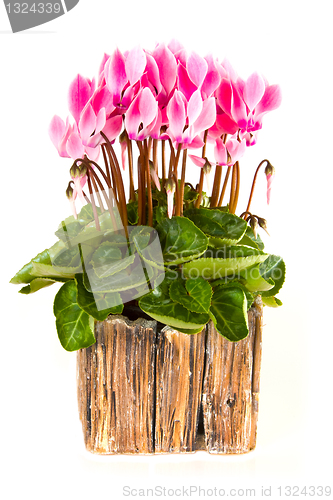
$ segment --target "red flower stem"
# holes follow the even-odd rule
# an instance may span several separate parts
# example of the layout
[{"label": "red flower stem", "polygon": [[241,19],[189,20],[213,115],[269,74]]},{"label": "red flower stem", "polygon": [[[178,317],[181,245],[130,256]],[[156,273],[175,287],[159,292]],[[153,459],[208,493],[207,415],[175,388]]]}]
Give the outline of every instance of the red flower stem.
[{"label": "red flower stem", "polygon": [[110,169],[108,161],[106,152],[105,151],[105,147],[103,143],[102,146],[102,152],[106,169],[106,172],[108,180],[108,185],[110,188],[111,184],[111,178]]},{"label": "red flower stem", "polygon": [[171,139],[168,139],[168,140],[170,147],[170,153],[169,170],[169,178],[171,178],[173,169],[173,167],[175,160],[175,153],[173,145]]},{"label": "red flower stem", "polygon": [[229,205],[229,211],[234,214],[235,214],[237,206],[239,194],[240,182],[240,172],[239,163],[238,161],[234,164],[233,169],[233,174],[232,183],[235,176],[235,185],[233,193],[232,204]]},{"label": "red flower stem", "polygon": [[234,164],[232,168],[232,175],[230,192],[229,207],[229,211],[230,213],[234,213],[233,209],[234,205],[234,201],[236,188],[237,176],[237,171],[236,164]]},{"label": "red flower stem", "polygon": [[148,209],[148,225],[153,228],[153,212],[152,193],[151,178],[150,174],[149,157],[149,146],[146,138],[144,142],[145,162],[145,166],[147,183],[147,187]]},{"label": "red flower stem", "polygon": [[222,204],[224,197],[227,185],[231,170],[231,166],[228,166],[228,167],[224,182],[220,196],[217,207],[221,207],[222,205]]},{"label": "red flower stem", "polygon": [[[222,165],[217,164],[216,167],[212,192],[210,206],[212,207],[216,207],[218,203],[218,197],[220,192],[220,188],[222,175]],[[227,138],[227,134],[225,134],[220,137],[223,138],[223,142],[225,145]]]},{"label": "red flower stem", "polygon": [[246,213],[250,211],[250,208],[254,191],[255,186],[259,170],[263,164],[264,163],[266,162],[269,163],[267,159],[265,159],[259,164],[257,168],[254,176],[250,194],[247,207],[245,213],[246,211]]},{"label": "red flower stem", "polygon": [[[111,186],[111,178],[112,175],[112,185],[114,193],[115,199],[118,203],[118,195],[117,188],[116,177],[113,166],[113,162],[111,160],[110,155],[107,149],[105,144],[103,144],[102,147],[103,154],[107,172],[109,181]],[[111,171],[111,175],[110,177],[110,169]]]},{"label": "red flower stem", "polygon": [[211,207],[216,207],[218,201],[218,197],[220,190],[221,181],[222,173],[222,165],[217,164],[216,167],[214,179],[213,187],[210,204]]},{"label": "red flower stem", "polygon": [[186,167],[187,153],[187,149],[184,149],[183,152],[182,166],[181,179],[179,191],[179,203],[177,206],[176,215],[183,215],[183,205],[184,195],[185,179]]},{"label": "red flower stem", "polygon": [[[203,168],[201,168],[199,184],[198,191],[199,195],[196,201],[196,205],[195,203],[196,208],[199,208],[202,200],[202,194],[204,177],[204,173]],[[202,158],[205,158],[206,154],[206,144],[207,140],[208,130],[206,130],[204,134],[204,145],[202,149]]]},{"label": "red flower stem", "polygon": [[138,192],[139,202],[138,206],[139,210],[138,209],[139,217],[139,225],[144,225],[146,220],[146,206],[145,171],[145,164],[144,151],[142,145],[140,141],[136,141],[138,147],[140,151],[140,155],[138,159],[138,183],[139,181]]},{"label": "red flower stem", "polygon": [[[119,229],[118,228],[114,215],[113,208],[113,206],[110,199],[106,194],[105,190],[100,180],[92,168],[90,166],[89,171],[97,196],[99,197],[99,193],[95,183],[95,178],[103,195],[109,211],[112,224],[115,230]],[[109,195],[111,191],[112,197],[113,195],[113,191],[111,187],[107,189],[109,189]]]},{"label": "red flower stem", "polygon": [[97,211],[94,197],[90,178],[90,174],[89,170],[90,170],[88,167],[87,172],[87,177],[88,185],[91,201],[94,217],[95,222],[96,226],[96,228],[99,232],[101,230],[100,227]]},{"label": "red flower stem", "polygon": [[[117,191],[119,194],[119,202],[121,209],[120,216],[121,214],[122,221],[126,235],[128,237],[127,228],[128,224],[128,220],[125,193],[121,173],[118,161],[113,148],[109,140],[102,131],[101,133],[102,137],[105,139],[107,146],[107,151],[109,155],[110,163],[111,164],[113,163],[115,173],[115,177],[117,185]],[[112,157],[113,162],[110,161]]]},{"label": "red flower stem", "polygon": [[129,183],[130,197],[130,201],[135,201],[134,179],[133,172],[133,158],[132,143],[127,134],[126,132],[126,137],[128,154],[129,174]]},{"label": "red flower stem", "polygon": [[165,140],[162,140],[162,187],[163,189],[165,184],[166,178],[166,166],[165,149],[165,144],[166,144]]},{"label": "red flower stem", "polygon": [[157,156],[158,150],[158,141],[159,140],[155,139],[153,141],[153,163],[156,174],[158,175],[158,154]]}]

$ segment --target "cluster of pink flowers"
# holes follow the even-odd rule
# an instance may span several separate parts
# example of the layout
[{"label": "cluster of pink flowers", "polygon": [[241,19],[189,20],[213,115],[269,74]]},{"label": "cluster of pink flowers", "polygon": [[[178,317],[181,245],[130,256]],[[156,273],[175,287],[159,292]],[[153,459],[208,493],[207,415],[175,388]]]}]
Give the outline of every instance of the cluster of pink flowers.
[{"label": "cluster of pink flowers", "polygon": [[[68,99],[70,111],[74,119],[73,125],[57,116],[52,119],[49,131],[51,139],[61,156],[77,159],[86,155],[94,161],[98,158],[103,132],[112,143],[120,134],[124,125],[130,139],[141,141],[148,137],[161,140],[170,139],[176,147],[181,143],[183,148],[197,148],[202,146],[204,132],[208,130],[208,141],[215,144],[215,161],[221,165],[231,165],[243,155],[246,146],[254,145],[258,131],[262,126],[262,119],[266,112],[276,109],[280,105],[281,93],[278,85],[268,85],[267,81],[256,72],[245,81],[239,78],[228,62],[220,63],[210,55],[202,57],[194,52],[188,53],[179,42],[172,41],[168,46],[161,42],[151,53],[138,46],[128,52],[122,53],[117,49],[111,56],[105,55],[101,64],[97,83],[78,75],[70,85]],[[222,138],[223,134],[230,134],[225,144]]]}]

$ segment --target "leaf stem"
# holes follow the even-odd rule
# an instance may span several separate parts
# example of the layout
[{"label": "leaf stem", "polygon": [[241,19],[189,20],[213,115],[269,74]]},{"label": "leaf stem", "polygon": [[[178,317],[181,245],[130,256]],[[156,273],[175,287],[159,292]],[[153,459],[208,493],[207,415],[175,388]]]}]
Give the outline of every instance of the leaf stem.
[{"label": "leaf stem", "polygon": [[129,174],[129,183],[130,199],[131,201],[135,201],[134,179],[133,172],[133,157],[132,142],[129,138],[127,132],[126,134],[126,138],[128,154]]},{"label": "leaf stem", "polygon": [[144,143],[145,161],[145,166],[147,183],[147,187],[148,209],[148,224],[151,228],[153,225],[153,212],[152,193],[151,178],[150,174],[149,157],[149,144],[147,143],[147,139],[145,139]]}]

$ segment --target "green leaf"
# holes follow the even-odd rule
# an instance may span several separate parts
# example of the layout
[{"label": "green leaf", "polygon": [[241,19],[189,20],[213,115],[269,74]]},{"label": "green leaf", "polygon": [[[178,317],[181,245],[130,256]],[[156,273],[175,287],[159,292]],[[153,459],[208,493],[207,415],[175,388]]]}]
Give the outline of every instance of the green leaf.
[{"label": "green leaf", "polygon": [[231,246],[225,245],[218,248],[209,248],[203,256],[203,258],[207,257],[218,258],[224,258],[222,259],[230,258],[234,258],[245,257],[255,255],[266,255],[261,250],[251,247],[239,245],[233,245]]},{"label": "green leaf", "polygon": [[24,284],[29,283],[37,276],[33,274],[33,263],[39,263],[49,265],[51,265],[51,261],[48,248],[35,257],[27,264],[20,269],[10,281],[10,283],[15,284]]},{"label": "green leaf", "polygon": [[226,282],[225,279],[222,279],[210,284],[212,287],[223,286],[224,289],[237,287],[241,289],[244,293],[246,297],[247,301],[247,310],[249,310],[252,305],[254,301],[254,295],[242,284],[238,281],[234,280],[230,282]]},{"label": "green leaf", "polygon": [[158,286],[151,292],[143,297],[139,301],[139,306],[144,312],[156,320],[169,326],[176,329],[196,330],[201,329],[209,320],[209,315],[200,313],[191,312],[186,308],[180,304],[173,301],[170,297],[168,291],[168,286],[164,285],[165,286]]},{"label": "green leaf", "polygon": [[48,278],[35,278],[27,285],[19,290],[19,293],[25,294],[29,294],[34,293],[41,289],[45,287],[47,287],[57,282],[62,282],[66,279]]},{"label": "green leaf", "polygon": [[139,219],[138,210],[138,202],[136,201],[132,201],[127,204],[127,208],[128,220],[129,224],[134,225],[136,225],[137,224]]},{"label": "green leaf", "polygon": [[164,272],[164,262],[160,243],[158,234],[156,230],[150,227],[146,226],[138,226],[131,231],[130,236],[130,240],[134,245],[136,250],[142,259],[151,266],[156,268]]},{"label": "green leaf", "polygon": [[134,255],[123,257],[120,249],[109,242],[103,242],[96,251],[92,255],[91,263],[96,274],[98,278],[102,279],[113,275],[125,269],[133,263],[136,255]]},{"label": "green leaf", "polygon": [[252,247],[257,248],[260,250],[264,250],[264,244],[261,239],[258,233],[257,237],[256,238],[251,227],[247,226],[245,234],[239,242],[240,245],[244,245]]},{"label": "green leaf", "polygon": [[215,279],[220,279],[226,276],[238,277],[240,272],[241,271],[258,263],[262,262],[267,259],[268,255],[252,255],[244,257],[222,259],[214,258],[201,258],[183,265],[183,272],[185,277],[196,278],[200,276],[207,280]]},{"label": "green leaf", "polygon": [[285,280],[285,270],[286,272],[285,264],[282,258],[278,256],[274,255],[269,255],[268,259],[260,265],[260,273],[264,279],[268,281],[270,279],[274,280],[275,286],[268,291],[263,291],[260,295],[267,297],[276,295],[282,287]]},{"label": "green leaf", "polygon": [[241,274],[242,282],[249,291],[254,292],[259,292],[271,290],[275,284],[273,280],[269,276],[267,280],[263,278],[263,277],[260,273],[260,268],[259,264],[245,270]]},{"label": "green leaf", "polygon": [[246,230],[247,224],[244,220],[233,214],[218,209],[200,208],[198,209],[190,209],[185,211],[184,215],[194,222],[204,233],[210,237],[210,243],[214,246],[219,246],[227,244],[229,245],[236,244],[243,236]]},{"label": "green leaf", "polygon": [[218,332],[227,339],[234,342],[244,339],[248,334],[247,303],[244,292],[238,287],[228,287],[226,288],[221,286],[217,288],[213,295],[211,308],[212,314],[212,319]]},{"label": "green leaf", "polygon": [[190,311],[200,313],[209,313],[212,294],[212,289],[209,283],[201,277],[194,279],[190,279],[185,281],[181,279],[173,280],[170,286],[169,293],[172,300],[184,306]]},{"label": "green leaf", "polygon": [[80,266],[74,267],[61,267],[59,266],[55,267],[52,265],[50,265],[34,262],[32,264],[32,269],[31,274],[35,277],[45,277],[45,278],[49,277],[69,279],[74,279],[74,275],[80,270]]},{"label": "green leaf", "polygon": [[112,293],[107,293],[101,294],[88,292],[84,286],[82,273],[75,275],[75,280],[77,287],[77,303],[83,310],[98,321],[103,321],[111,314],[121,314],[123,310],[123,303],[120,294],[116,292]]},{"label": "green leaf", "polygon": [[167,265],[176,265],[198,257],[204,253],[207,249],[208,243],[208,239],[201,230],[197,228],[193,222],[184,217],[175,216],[170,219],[163,220],[156,228],[159,234],[164,260]]},{"label": "green leaf", "polygon": [[186,329],[177,327],[177,329],[176,330],[182,333],[186,334],[193,335],[197,334],[201,332],[205,326],[206,325],[204,325],[194,329]]},{"label": "green leaf", "polygon": [[75,281],[71,280],[64,284],[60,289],[56,295],[54,303],[54,314],[56,317],[56,325],[59,338],[62,346],[68,351],[74,351],[79,349],[88,347],[95,343],[94,330],[94,320],[91,316],[81,309],[77,302],[77,290]]},{"label": "green leaf", "polygon": [[282,301],[275,297],[263,297],[262,295],[262,301],[264,305],[271,307],[277,307],[282,306]]}]

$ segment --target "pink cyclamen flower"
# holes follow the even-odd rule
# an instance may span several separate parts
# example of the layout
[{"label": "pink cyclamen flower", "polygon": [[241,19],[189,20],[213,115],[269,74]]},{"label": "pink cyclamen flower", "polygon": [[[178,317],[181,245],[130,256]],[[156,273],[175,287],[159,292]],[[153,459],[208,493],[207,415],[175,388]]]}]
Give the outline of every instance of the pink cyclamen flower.
[{"label": "pink cyclamen flower", "polygon": [[217,103],[220,108],[239,129],[242,135],[247,141],[247,145],[251,145],[256,142],[251,140],[251,136],[255,132],[262,128],[262,118],[268,112],[278,108],[281,102],[281,91],[279,85],[269,85],[258,73],[254,73],[245,81],[238,78],[236,82],[227,78],[222,78],[221,82],[215,94],[217,99]]},{"label": "pink cyclamen flower", "polygon": [[215,143],[214,152],[216,163],[223,166],[224,165],[231,166],[235,164],[244,154],[246,149],[246,144],[245,140],[238,141],[237,136],[232,136],[227,140],[225,145],[221,138],[217,138]]},{"label": "pink cyclamen flower", "polygon": [[125,125],[129,138],[135,140],[143,140],[147,137],[154,126],[158,116],[158,104],[150,89],[147,87],[141,90],[132,102],[125,115]]}]

